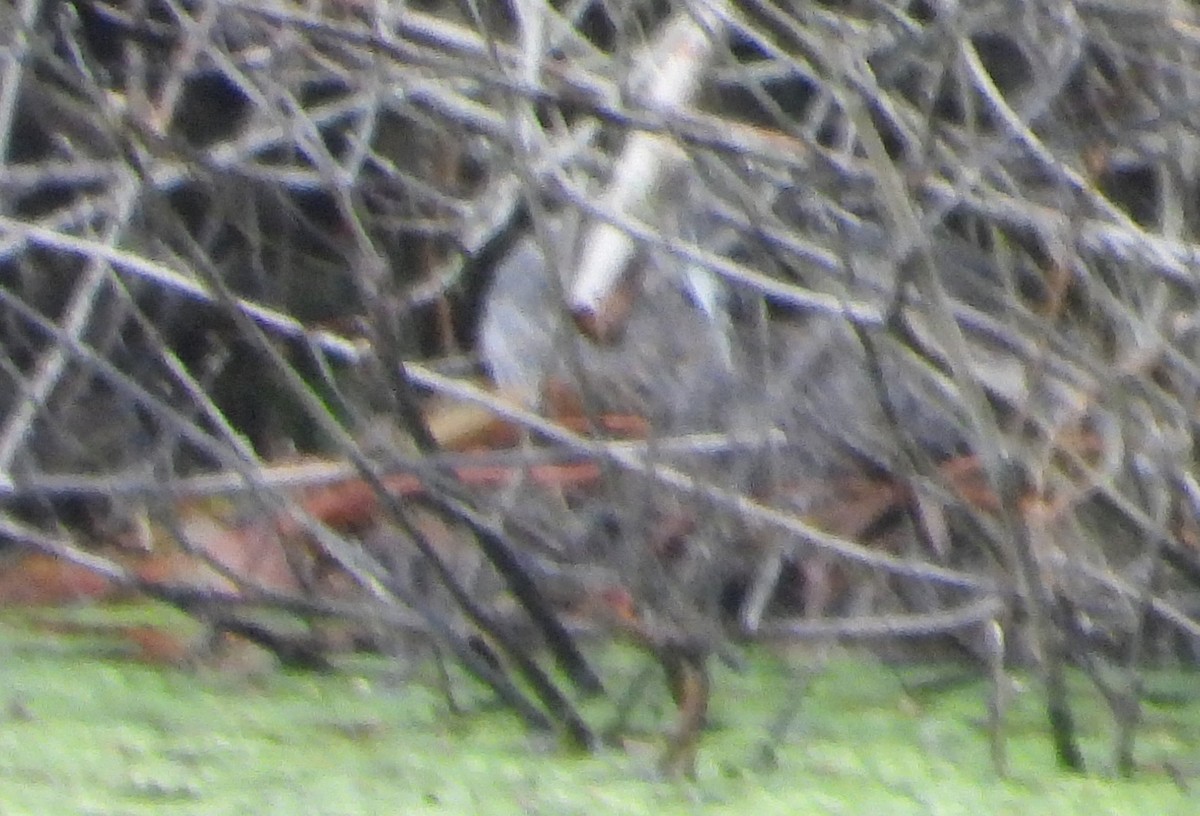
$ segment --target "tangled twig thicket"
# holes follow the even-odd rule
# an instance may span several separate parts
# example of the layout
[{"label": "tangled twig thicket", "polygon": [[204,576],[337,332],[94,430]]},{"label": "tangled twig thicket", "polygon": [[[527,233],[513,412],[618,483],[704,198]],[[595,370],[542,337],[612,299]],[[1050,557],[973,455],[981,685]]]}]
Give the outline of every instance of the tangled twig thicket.
[{"label": "tangled twig thicket", "polygon": [[[1093,669],[1123,728],[1119,762],[1128,767],[1138,691],[1136,669],[1150,659],[1196,659],[1200,547],[1194,443],[1199,382],[1196,103],[1200,21],[1191,5],[1130,0],[827,0],[449,1],[21,0],[3,7],[0,68],[0,484],[4,537],[157,593],[243,631],[239,605],[274,602],[308,615],[351,619],[388,639],[417,629],[451,651],[536,724],[556,720],[583,742],[591,732],[527,646],[526,619],[583,688],[599,686],[561,617],[599,605],[678,669],[697,670],[731,638],[952,636],[979,656],[1032,660],[1045,681],[1060,759],[1079,764],[1061,677],[1067,662]],[[114,519],[148,516],[226,580],[221,592],[154,581],[94,541]],[[471,405],[523,431],[518,447],[481,454],[443,452],[446,401]],[[227,552],[259,537],[299,538],[278,581]],[[239,519],[207,549],[193,517],[200,494],[234,495]],[[310,489],[352,479],[371,512],[317,511]],[[637,418],[646,433],[611,439],[613,417]],[[300,452],[350,464],[277,466]],[[1130,670],[1115,686],[1098,664]]]}]

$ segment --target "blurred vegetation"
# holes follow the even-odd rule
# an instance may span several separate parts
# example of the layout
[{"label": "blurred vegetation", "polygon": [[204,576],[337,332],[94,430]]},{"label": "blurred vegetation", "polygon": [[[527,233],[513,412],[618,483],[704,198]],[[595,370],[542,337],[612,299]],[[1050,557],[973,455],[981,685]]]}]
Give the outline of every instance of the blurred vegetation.
[{"label": "blurred vegetation", "polygon": [[1058,763],[1082,770],[1089,751],[1074,673],[1086,675],[1118,724],[1117,771],[1135,770],[1135,734],[1147,731],[1146,671],[1195,665],[1200,639],[1200,495],[1196,459],[1200,289],[1196,286],[1200,19],[1195,6],[1120,0],[930,2],[705,0],[442,2],[175,0],[25,0],[0,7],[0,534],[4,601],[149,594],[193,616],[207,631],[251,637],[291,663],[320,666],[356,650],[403,660],[430,652],[470,673],[531,727],[594,743],[598,727],[577,699],[605,684],[580,647],[580,632],[628,638],[663,664],[681,712],[671,751],[695,749],[711,684],[750,642],[868,641],[888,658],[956,654],[1002,688],[1009,669],[1033,673]]},{"label": "blurred vegetation", "polygon": [[[630,735],[626,749],[581,758],[527,734],[510,714],[496,709],[455,675],[465,714],[448,713],[428,666],[408,673],[389,662],[358,659],[338,674],[166,670],[108,658],[94,638],[49,636],[8,615],[0,632],[2,714],[0,798],[11,811],[78,813],[275,813],[351,814],[380,812],[583,813],[603,807],[625,813],[840,813],[885,810],[890,813],[1040,813],[1051,814],[1190,813],[1200,746],[1192,679],[1177,673],[1155,673],[1147,683],[1158,701],[1148,712],[1137,781],[1114,780],[1103,706],[1081,693],[1084,750],[1100,773],[1090,778],[1066,775],[1047,764],[1040,709],[1029,689],[1017,693],[1008,726],[1012,749],[1012,776],[998,780],[990,766],[976,684],[940,686],[949,677],[963,683],[961,667],[945,664],[889,669],[847,653],[804,679],[803,698],[783,739],[771,741],[766,734],[800,681],[780,658],[757,652],[746,673],[721,675],[713,708],[713,727],[694,782],[665,786],[655,780],[653,758],[658,734]],[[608,650],[602,660],[616,678],[632,678],[639,662],[634,652]],[[159,619],[163,611],[124,612],[107,623]],[[670,702],[662,694],[646,700],[652,719],[663,716]]]}]

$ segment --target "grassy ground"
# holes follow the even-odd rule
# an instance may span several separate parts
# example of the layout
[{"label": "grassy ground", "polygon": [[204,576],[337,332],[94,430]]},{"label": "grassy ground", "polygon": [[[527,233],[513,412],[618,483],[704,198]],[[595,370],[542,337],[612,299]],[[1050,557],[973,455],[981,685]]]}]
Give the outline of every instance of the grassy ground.
[{"label": "grassy ground", "polygon": [[[1111,779],[1109,722],[1092,703],[1080,709],[1093,776],[1075,777],[1052,770],[1035,693],[1017,694],[1008,721],[1012,774],[1002,781],[993,773],[983,730],[983,688],[970,685],[928,693],[914,692],[915,674],[929,675],[932,669],[893,671],[866,660],[833,662],[802,691],[779,657],[759,656],[745,674],[722,673],[695,783],[666,783],[653,780],[655,733],[595,756],[574,756],[527,734],[506,714],[487,711],[461,681],[470,715],[451,715],[442,696],[422,679],[423,668],[407,679],[380,663],[364,663],[334,677],[262,669],[184,671],[146,666],[115,658],[92,638],[36,634],[11,619],[0,624],[0,814],[377,814],[383,813],[544,814],[649,813],[910,814],[1194,814],[1198,799],[1186,780],[1200,765],[1200,701],[1185,699],[1196,678],[1160,675],[1150,685],[1167,703],[1148,706],[1138,757],[1142,769],[1132,782]],[[788,700],[802,694],[795,720],[771,757],[762,756],[767,729]],[[616,688],[637,669],[631,654],[615,653],[604,660]],[[660,724],[667,707],[657,696],[646,703],[637,720]],[[599,724],[611,713],[601,707],[590,711]]]}]

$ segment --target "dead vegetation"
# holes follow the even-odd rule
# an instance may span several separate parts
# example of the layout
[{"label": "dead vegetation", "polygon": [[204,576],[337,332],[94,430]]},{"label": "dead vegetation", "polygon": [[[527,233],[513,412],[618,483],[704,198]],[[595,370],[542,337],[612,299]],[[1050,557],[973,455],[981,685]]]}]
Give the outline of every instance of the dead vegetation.
[{"label": "dead vegetation", "polygon": [[[237,0],[24,0],[4,7],[0,80],[0,475],[12,602],[96,594],[147,591],[307,665],[334,648],[435,649],[454,657],[537,727],[556,726],[584,745],[595,738],[543,661],[554,659],[582,692],[603,687],[578,647],[579,628],[621,628],[661,658],[685,713],[664,765],[686,772],[703,718],[710,655],[734,661],[741,641],[849,638],[889,645],[944,640],[999,673],[1007,659],[1039,669],[1059,760],[1080,768],[1062,670],[1079,664],[1101,685],[1118,724],[1117,766],[1130,771],[1142,665],[1196,660],[1200,547],[1194,447],[1197,391],[1197,141],[1192,102],[1200,27],[1191,5],[1088,0],[556,2],[241,2]],[[313,624],[298,641],[264,629],[251,613],[272,605]],[[54,574],[43,556],[73,565]]]}]

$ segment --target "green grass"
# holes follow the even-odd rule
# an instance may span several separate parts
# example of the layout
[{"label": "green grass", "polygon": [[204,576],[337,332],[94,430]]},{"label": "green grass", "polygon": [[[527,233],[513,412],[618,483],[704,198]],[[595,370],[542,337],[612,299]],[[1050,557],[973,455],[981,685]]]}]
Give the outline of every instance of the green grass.
[{"label": "green grass", "polygon": [[[984,689],[970,684],[935,693],[905,693],[914,671],[896,672],[864,659],[834,661],[801,692],[778,656],[759,655],[745,674],[719,673],[711,733],[706,735],[695,783],[664,783],[652,778],[658,728],[666,721],[667,707],[657,689],[634,720],[649,730],[624,748],[589,756],[571,755],[546,739],[529,736],[509,714],[488,710],[479,692],[463,679],[458,690],[472,713],[456,717],[419,671],[407,681],[381,662],[361,661],[335,677],[272,671],[237,674],[159,669],[114,659],[92,639],[33,634],[11,620],[0,626],[0,814],[549,814],[650,813],[909,814],[1194,814],[1197,800],[1174,779],[1200,766],[1200,702],[1147,707],[1136,778],[1126,781],[1110,777],[1110,724],[1080,682],[1079,712],[1091,777],[1054,771],[1036,693],[1017,694],[1008,718],[1012,772],[1007,780],[995,777],[982,727]],[[761,756],[766,730],[787,701],[799,696],[798,714],[770,763]],[[636,661],[627,652],[610,652],[601,663],[615,689],[636,670]],[[1196,678],[1164,675],[1151,680],[1154,689],[1186,693]],[[602,725],[611,712],[606,704],[588,704],[591,720]]]}]

